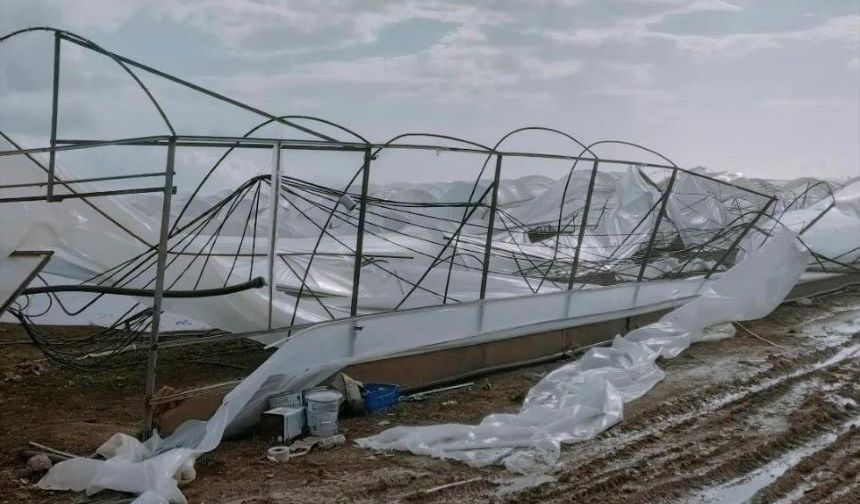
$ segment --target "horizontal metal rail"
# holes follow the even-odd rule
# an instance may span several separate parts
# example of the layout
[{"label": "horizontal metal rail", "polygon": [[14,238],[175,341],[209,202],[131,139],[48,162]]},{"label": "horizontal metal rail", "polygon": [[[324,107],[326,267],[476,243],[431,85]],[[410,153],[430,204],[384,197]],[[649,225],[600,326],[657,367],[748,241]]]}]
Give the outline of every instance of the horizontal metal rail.
[{"label": "horizontal metal rail", "polygon": [[[237,148],[270,148],[276,144],[280,144],[282,149],[289,150],[332,151],[354,152],[363,151],[369,148],[379,150],[391,149],[404,150],[425,150],[439,152],[503,155],[507,157],[592,162],[596,160],[603,164],[626,165],[634,165],[641,168],[651,168],[667,170],[677,170],[689,175],[709,180],[724,186],[731,187],[769,199],[772,196],[722,180],[714,179],[691,170],[667,164],[637,161],[628,159],[600,158],[538,152],[505,151],[494,149],[481,149],[474,147],[456,147],[448,145],[422,144],[372,143],[368,144],[356,142],[249,137],[185,135],[176,135],[176,146],[193,147]],[[115,145],[150,146],[167,146],[172,136],[162,135],[110,140],[72,139],[58,139],[56,147],[45,147],[6,151],[0,151],[0,156],[51,152]]]},{"label": "horizontal metal rail", "polygon": [[255,331],[232,333],[225,333],[211,336],[195,337],[189,337],[165,342],[160,344],[160,349],[173,348],[201,344],[228,342],[240,339],[245,339],[278,334],[285,334],[290,332],[308,328],[321,322],[309,322],[268,330],[270,329]]},{"label": "horizontal metal rail", "polygon": [[[107,140],[96,140],[86,143],[62,145],[62,146],[30,148],[0,151],[0,157],[8,156],[34,154],[85,149],[89,148],[119,145],[126,145],[128,141],[167,140],[171,137],[167,135],[156,136],[137,137]],[[164,146],[168,145],[165,142]]]},{"label": "horizontal metal rail", "polygon": [[[55,194],[51,197],[51,201],[61,201],[67,199],[74,199],[122,195],[163,192],[165,187],[161,187],[154,187],[131,189],[89,192],[64,194]],[[0,203],[8,203],[34,201],[48,201],[48,194],[37,196],[11,197],[0,198]],[[173,194],[177,193],[174,185],[172,189]]]},{"label": "horizontal metal rail", "polygon": [[[147,173],[126,175],[110,176],[97,177],[78,179],[63,180],[62,185],[81,183],[96,182],[118,180],[137,178],[143,178],[165,176],[165,172],[155,172],[153,173]],[[39,187],[46,186],[50,183],[46,181],[40,182],[0,185],[0,189],[18,188],[27,187]],[[54,185],[60,185],[60,182],[55,182]]]}]

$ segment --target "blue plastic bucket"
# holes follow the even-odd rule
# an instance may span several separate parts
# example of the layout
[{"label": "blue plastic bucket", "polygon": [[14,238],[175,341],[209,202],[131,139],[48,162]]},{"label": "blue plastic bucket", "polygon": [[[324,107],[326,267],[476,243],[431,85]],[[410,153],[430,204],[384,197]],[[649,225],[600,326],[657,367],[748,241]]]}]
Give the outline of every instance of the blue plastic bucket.
[{"label": "blue plastic bucket", "polygon": [[372,413],[393,407],[397,404],[400,396],[400,390],[397,384],[365,383],[364,386],[364,403],[365,409],[368,413]]}]

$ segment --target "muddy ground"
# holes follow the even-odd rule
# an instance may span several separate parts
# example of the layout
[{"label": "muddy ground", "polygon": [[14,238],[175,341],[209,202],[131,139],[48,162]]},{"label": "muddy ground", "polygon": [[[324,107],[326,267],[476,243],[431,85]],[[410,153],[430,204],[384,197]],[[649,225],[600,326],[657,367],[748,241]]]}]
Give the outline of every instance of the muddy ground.
[{"label": "muddy ground", "polygon": [[[719,503],[751,502],[860,503],[860,352],[852,353],[860,343],[860,288],[852,288],[805,302],[785,304],[765,319],[744,324],[733,338],[696,344],[679,357],[662,363],[667,378],[641,399],[625,405],[625,420],[591,441],[565,446],[557,468],[547,476],[522,478],[495,467],[476,469],[465,465],[404,454],[375,453],[350,446],[312,453],[280,465],[265,459],[266,443],[258,437],[229,441],[197,461],[198,478],[183,489],[190,502],[235,504],[339,502],[638,502]],[[18,453],[31,440],[77,454],[89,454],[115,431],[136,433],[142,413],[143,369],[140,354],[126,354],[105,369],[82,372],[45,363],[34,346],[14,343],[25,338],[17,326],[0,327],[0,502],[127,502],[126,495],[106,491],[94,496],[37,490]],[[517,410],[527,390],[546,372],[564,363],[560,361],[480,378],[469,388],[438,394],[420,402],[406,402],[390,413],[341,421],[348,440],[378,432],[391,425],[479,421],[487,413]],[[239,378],[264,359],[267,353],[246,342],[181,352],[164,352],[160,364],[159,383],[180,389]],[[469,482],[429,492],[442,484]]]}]

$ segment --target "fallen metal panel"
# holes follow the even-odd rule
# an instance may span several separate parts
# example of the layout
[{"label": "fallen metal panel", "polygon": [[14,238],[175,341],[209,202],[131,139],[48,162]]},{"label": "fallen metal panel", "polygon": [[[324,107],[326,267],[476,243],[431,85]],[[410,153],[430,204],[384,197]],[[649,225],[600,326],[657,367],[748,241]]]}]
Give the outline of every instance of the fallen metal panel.
[{"label": "fallen metal panel", "polygon": [[860,285],[860,273],[829,273],[809,272],[804,274],[800,281],[792,290],[785,301],[790,301],[806,297],[811,297],[826,294],[840,290],[851,285]]},{"label": "fallen metal panel", "polygon": [[[515,367],[556,359],[565,353],[608,342],[616,335],[655,321],[675,306],[691,298],[687,296],[658,303],[601,314],[539,323],[519,328],[514,332],[498,329],[486,335],[417,349],[379,358],[371,358],[346,367],[342,370],[357,379],[370,382],[396,382],[406,389],[421,389]],[[222,387],[216,390],[204,391],[161,415],[159,420],[164,433],[169,433],[187,419],[207,419],[217,409],[228,390]],[[829,292],[860,283],[860,275],[807,273],[786,298],[793,299]],[[618,296],[624,296],[623,290],[636,289],[634,285],[604,288],[617,291]],[[426,311],[431,308],[420,308],[401,312]],[[355,318],[357,323],[375,316]],[[482,303],[492,303],[500,300],[490,300]]]},{"label": "fallen metal panel", "polygon": [[52,251],[13,251],[6,259],[0,259],[0,316],[46,265],[53,253]]}]

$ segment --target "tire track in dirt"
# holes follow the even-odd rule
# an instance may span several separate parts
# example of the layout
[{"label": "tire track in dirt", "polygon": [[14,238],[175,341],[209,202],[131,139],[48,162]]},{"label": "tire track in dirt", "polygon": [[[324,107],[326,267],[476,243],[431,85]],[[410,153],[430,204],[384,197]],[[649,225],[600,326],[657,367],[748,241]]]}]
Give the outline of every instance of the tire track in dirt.
[{"label": "tire track in dirt", "polygon": [[855,502],[860,494],[860,416],[856,416],[838,436],[833,434],[827,436],[830,442],[795,462],[770,483],[757,491],[750,500],[750,504],[764,504],[774,502],[785,504],[793,503],[797,504],[839,502],[852,495]]},{"label": "tire track in dirt", "polygon": [[748,378],[706,387],[697,393],[657,403],[614,431],[601,437],[584,450],[578,450],[576,445],[565,451],[575,452],[564,463],[557,484],[532,490],[517,496],[517,500],[531,501],[632,502],[657,502],[681,499],[692,489],[730,480],[745,474],[822,433],[828,432],[853,415],[860,398],[858,389],[860,345],[850,340],[845,346],[816,350],[803,354],[771,355],[768,360],[770,366]]}]

